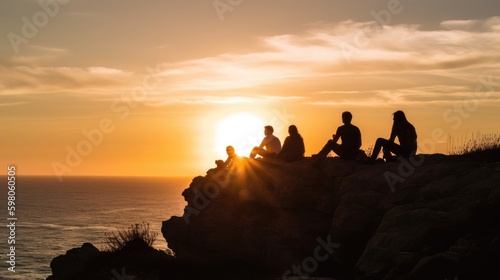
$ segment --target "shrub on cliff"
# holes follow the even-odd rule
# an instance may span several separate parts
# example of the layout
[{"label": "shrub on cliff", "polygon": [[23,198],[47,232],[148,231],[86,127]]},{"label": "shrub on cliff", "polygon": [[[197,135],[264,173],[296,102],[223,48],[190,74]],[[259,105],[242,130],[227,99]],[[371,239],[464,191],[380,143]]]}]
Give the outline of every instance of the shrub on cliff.
[{"label": "shrub on cliff", "polygon": [[149,224],[145,223],[132,225],[126,229],[120,229],[115,232],[107,233],[105,242],[108,247],[108,251],[115,252],[125,247],[129,243],[134,241],[141,240],[149,246],[153,247],[152,246],[157,237],[157,233],[150,230]]}]

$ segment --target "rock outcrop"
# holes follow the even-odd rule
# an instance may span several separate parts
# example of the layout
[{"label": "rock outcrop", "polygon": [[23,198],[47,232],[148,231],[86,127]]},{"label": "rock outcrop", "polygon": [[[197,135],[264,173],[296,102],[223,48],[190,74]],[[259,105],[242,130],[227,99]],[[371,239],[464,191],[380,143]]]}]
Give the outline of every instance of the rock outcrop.
[{"label": "rock outcrop", "polygon": [[[66,254],[54,258],[50,265],[52,270],[52,275],[47,278],[47,280],[141,280],[166,279],[186,279],[177,275],[181,271],[180,275],[188,275],[188,270],[184,264],[178,261],[173,257],[165,253],[152,248],[141,239],[137,239],[127,243],[123,248],[115,252],[100,251],[90,243],[85,243],[82,247],[69,250]],[[169,278],[165,277],[169,274]]]},{"label": "rock outcrop", "polygon": [[195,178],[183,195],[188,203],[183,217],[173,217],[163,223],[162,233],[178,259],[194,264],[230,270],[244,267],[258,275],[265,275],[271,278],[314,275],[345,279],[500,279],[500,163],[440,155],[423,155],[397,163],[366,165],[329,157],[320,168],[314,168],[310,157],[294,163],[243,159],[228,172],[211,171],[207,176]]},{"label": "rock outcrop", "polygon": [[420,156],[396,163],[379,163],[367,165],[328,157],[319,168],[309,157],[291,164],[278,161],[239,159],[229,171],[210,170],[205,177],[196,177],[183,193],[187,204],[183,217],[172,217],[163,223],[162,232],[176,258],[150,247],[141,240],[129,243],[117,252],[101,252],[88,243],[54,259],[51,264],[53,274],[48,280],[82,280],[139,279],[158,280],[214,279],[255,280],[278,279],[335,279],[339,280],[454,279],[500,279],[500,163],[496,155],[476,157],[433,155]]},{"label": "rock outcrop", "polygon": [[53,259],[50,265],[54,276],[50,276],[47,280],[70,279],[75,277],[75,273],[79,273],[89,269],[89,265],[92,259],[98,256],[100,252],[96,247],[89,243],[85,243],[79,248],[74,248],[67,251],[65,255],[59,256]]}]

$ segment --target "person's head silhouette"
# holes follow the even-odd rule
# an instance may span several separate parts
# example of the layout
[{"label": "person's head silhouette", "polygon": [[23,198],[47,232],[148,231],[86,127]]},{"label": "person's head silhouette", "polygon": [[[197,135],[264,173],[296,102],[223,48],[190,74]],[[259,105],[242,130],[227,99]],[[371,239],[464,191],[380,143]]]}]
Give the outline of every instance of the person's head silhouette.
[{"label": "person's head silhouette", "polygon": [[408,122],[405,115],[403,111],[399,110],[393,113],[393,119],[395,123],[406,123]]},{"label": "person's head silhouette", "polygon": [[346,111],[342,113],[342,120],[344,124],[350,124],[352,120],[352,114],[350,112]]},{"label": "person's head silhouette", "polygon": [[264,133],[266,136],[271,135],[273,134],[274,130],[272,126],[268,125],[264,127]]},{"label": "person's head silhouette", "polygon": [[297,127],[294,125],[290,125],[288,129],[289,134],[292,135],[297,135],[299,134],[298,131]]},{"label": "person's head silhouette", "polygon": [[226,149],[227,154],[230,155],[231,155],[235,154],[235,150],[234,147],[230,146],[227,146]]}]

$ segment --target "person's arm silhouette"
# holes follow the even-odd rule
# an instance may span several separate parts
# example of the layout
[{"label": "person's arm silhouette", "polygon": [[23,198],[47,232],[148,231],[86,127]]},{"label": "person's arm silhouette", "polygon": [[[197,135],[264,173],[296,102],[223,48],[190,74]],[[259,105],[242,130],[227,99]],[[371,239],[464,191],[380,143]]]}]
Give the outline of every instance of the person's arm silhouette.
[{"label": "person's arm silhouette", "polygon": [[262,139],[260,146],[259,144],[259,148],[263,149],[264,147],[267,143],[266,142],[266,138],[264,137],[263,141]]},{"label": "person's arm silhouette", "polygon": [[334,134],[332,135],[333,139],[333,141],[332,139],[333,143],[337,143],[339,139],[341,136],[339,132],[339,129],[337,129],[336,134]]},{"label": "person's arm silhouette", "polygon": [[391,134],[389,140],[389,142],[394,142],[396,137],[398,133],[397,132],[396,123],[394,123],[392,127]]}]

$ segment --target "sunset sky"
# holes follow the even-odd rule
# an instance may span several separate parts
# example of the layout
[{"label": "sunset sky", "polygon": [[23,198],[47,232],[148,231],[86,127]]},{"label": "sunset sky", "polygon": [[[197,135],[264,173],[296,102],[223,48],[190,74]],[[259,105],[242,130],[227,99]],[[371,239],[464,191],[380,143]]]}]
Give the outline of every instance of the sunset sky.
[{"label": "sunset sky", "polygon": [[234,145],[238,154],[245,155],[252,146],[260,142],[265,124],[273,125],[277,136],[283,141],[289,124],[296,124],[305,141],[307,155],[317,153],[341,123],[341,113],[348,110],[354,115],[353,123],[361,129],[364,150],[373,145],[377,137],[389,137],[393,111],[403,110],[416,128],[422,153],[446,153],[449,135],[457,142],[474,133],[498,133],[500,117],[500,2],[496,0],[375,0],[369,1],[307,0],[58,0],[9,0],[0,2],[0,117],[2,128],[0,143],[0,158],[6,172],[8,164],[15,164],[19,174],[54,175],[75,175],[190,176],[203,175],[216,159],[225,157],[225,145]]}]

